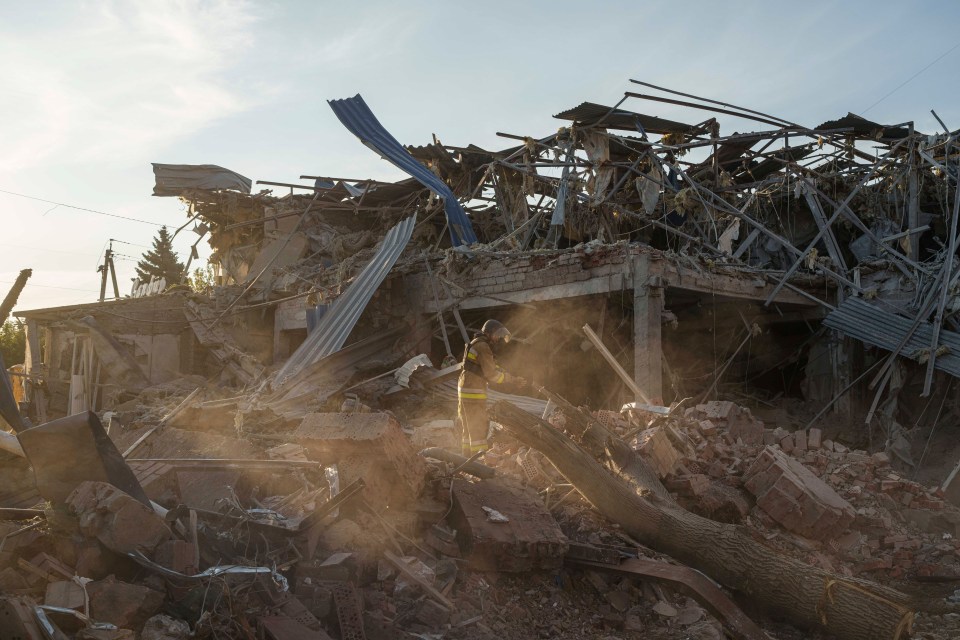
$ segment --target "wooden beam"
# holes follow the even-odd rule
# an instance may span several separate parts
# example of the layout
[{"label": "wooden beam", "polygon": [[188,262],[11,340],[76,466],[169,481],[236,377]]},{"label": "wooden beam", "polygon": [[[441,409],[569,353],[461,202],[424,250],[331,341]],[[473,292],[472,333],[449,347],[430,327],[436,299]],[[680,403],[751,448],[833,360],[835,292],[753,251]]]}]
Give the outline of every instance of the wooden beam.
[{"label": "wooden beam", "polygon": [[606,348],[601,339],[592,329],[589,324],[585,324],[582,328],[587,337],[594,346],[601,354],[627,386],[631,389],[636,397],[641,399],[645,404],[651,404],[650,400],[636,382],[623,368],[610,351]]}]

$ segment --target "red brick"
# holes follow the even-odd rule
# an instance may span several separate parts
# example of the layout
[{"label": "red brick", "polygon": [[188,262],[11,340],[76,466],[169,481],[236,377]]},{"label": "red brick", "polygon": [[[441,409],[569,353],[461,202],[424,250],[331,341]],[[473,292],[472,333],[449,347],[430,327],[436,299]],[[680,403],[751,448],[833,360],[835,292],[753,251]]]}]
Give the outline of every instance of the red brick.
[{"label": "red brick", "polygon": [[[457,532],[457,540],[463,556],[471,568],[484,571],[524,572],[534,570],[553,570],[559,568],[568,549],[568,542],[552,515],[545,507],[535,491],[505,478],[497,478],[478,482],[455,480],[452,491],[454,507],[449,520]],[[483,507],[494,509],[508,518],[510,522],[500,523],[491,522]]]},{"label": "red brick", "polygon": [[791,453],[794,449],[795,445],[795,441],[793,435],[787,435],[781,440],[779,444],[782,450],[786,453]]},{"label": "red brick", "polygon": [[767,447],[750,468],[744,479],[744,487],[757,497],[757,506],[787,529],[815,539],[827,539],[846,529],[853,521],[855,513],[852,507],[806,467],[772,447]]},{"label": "red brick", "polygon": [[892,568],[892,559],[889,557],[884,557],[868,560],[859,564],[858,569],[862,572],[868,572]]},{"label": "red brick", "polygon": [[731,414],[736,412],[740,409],[734,403],[727,401],[712,401],[695,407],[703,413],[704,413],[706,418],[712,420],[716,419],[725,421],[730,419]]},{"label": "red brick", "polygon": [[794,432],[794,448],[800,452],[806,451],[807,447],[807,434],[805,430],[801,429]]}]

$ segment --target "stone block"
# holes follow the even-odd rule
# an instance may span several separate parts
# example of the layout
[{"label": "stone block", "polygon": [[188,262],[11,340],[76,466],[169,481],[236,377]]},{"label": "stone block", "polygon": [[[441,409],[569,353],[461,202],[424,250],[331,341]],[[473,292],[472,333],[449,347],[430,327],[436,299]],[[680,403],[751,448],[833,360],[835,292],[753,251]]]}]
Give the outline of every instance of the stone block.
[{"label": "stone block", "polygon": [[[457,531],[457,541],[469,568],[482,571],[521,572],[537,570],[554,570],[562,566],[569,542],[535,491],[506,478],[477,481],[453,480],[453,509],[449,518],[451,526]],[[495,510],[507,518],[507,522],[494,522],[484,507]]]},{"label": "stone block", "polygon": [[342,486],[362,477],[367,487],[366,498],[373,504],[394,506],[417,499],[424,487],[427,470],[425,463],[409,440],[403,433],[399,424],[391,415],[384,413],[315,413],[306,415],[293,436],[304,448],[309,459],[328,463],[337,463]]},{"label": "stone block", "polygon": [[149,556],[159,544],[171,537],[171,532],[162,518],[151,509],[114,486],[104,482],[84,481],[67,498],[68,508],[78,516],[80,529],[84,534],[98,539],[106,548],[124,555],[133,551],[140,551]]},{"label": "stone block", "polygon": [[821,448],[822,436],[822,431],[817,428],[811,428],[807,433],[807,447],[812,450]]}]

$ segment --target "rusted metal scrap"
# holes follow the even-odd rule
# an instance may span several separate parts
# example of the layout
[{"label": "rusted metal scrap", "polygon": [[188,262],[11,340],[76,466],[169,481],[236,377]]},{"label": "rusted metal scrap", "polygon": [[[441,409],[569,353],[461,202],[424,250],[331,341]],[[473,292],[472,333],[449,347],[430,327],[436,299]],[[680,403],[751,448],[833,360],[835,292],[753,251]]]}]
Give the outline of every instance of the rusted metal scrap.
[{"label": "rusted metal scrap", "polygon": [[769,640],[769,636],[754,622],[712,581],[702,573],[691,568],[643,558],[628,558],[617,564],[608,564],[573,558],[568,558],[566,563],[581,568],[586,568],[654,579],[671,585],[688,589],[699,603],[711,612],[737,640]]}]

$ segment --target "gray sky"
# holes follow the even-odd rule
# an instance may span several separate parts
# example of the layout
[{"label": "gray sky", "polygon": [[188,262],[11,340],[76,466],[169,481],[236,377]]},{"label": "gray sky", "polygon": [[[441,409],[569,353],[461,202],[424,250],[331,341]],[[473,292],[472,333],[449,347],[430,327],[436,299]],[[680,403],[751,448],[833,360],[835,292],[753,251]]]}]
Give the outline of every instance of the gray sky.
[{"label": "gray sky", "polygon": [[[187,218],[177,198],[153,198],[151,162],[220,164],[254,179],[295,182],[302,173],[391,180],[402,176],[343,129],[324,100],[362,94],[387,129],[404,144],[426,144],[434,132],[446,144],[509,147],[495,132],[545,136],[563,124],[550,116],[584,101],[614,104],[625,91],[649,92],[627,81],[634,78],[759,110],[812,126],[852,111],[887,124],[914,119],[919,131],[939,129],[929,111],[934,108],[951,129],[960,128],[958,2],[787,1],[592,2],[273,2],[92,0],[83,2],[0,2],[0,76],[5,95],[0,104],[0,189],[178,228]],[[159,227],[48,204],[0,192],[0,293],[5,292],[21,268],[35,269],[17,308],[26,309],[94,301],[99,292],[97,265],[109,237],[142,246],[115,244],[117,253],[138,259]],[[626,108],[694,123],[710,117],[707,113],[629,99]],[[118,260],[121,293],[128,292],[135,261]],[[762,128],[747,121],[720,119],[723,134]],[[184,232],[176,242],[184,260],[195,235]]]}]

